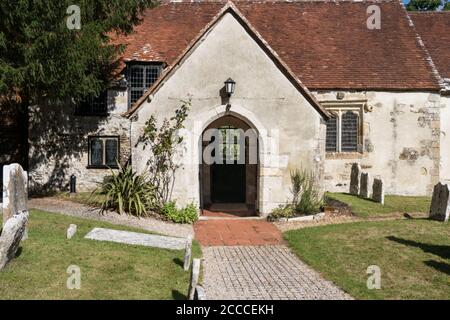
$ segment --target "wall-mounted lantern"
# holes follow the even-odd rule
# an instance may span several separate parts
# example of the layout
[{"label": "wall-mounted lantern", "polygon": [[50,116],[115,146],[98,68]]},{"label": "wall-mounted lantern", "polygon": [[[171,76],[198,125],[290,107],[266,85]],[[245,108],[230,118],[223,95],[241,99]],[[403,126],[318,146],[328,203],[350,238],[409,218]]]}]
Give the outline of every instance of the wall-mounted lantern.
[{"label": "wall-mounted lantern", "polygon": [[225,84],[225,89],[228,96],[229,97],[233,94],[235,90],[235,86],[236,82],[230,78],[229,78],[224,82]]}]

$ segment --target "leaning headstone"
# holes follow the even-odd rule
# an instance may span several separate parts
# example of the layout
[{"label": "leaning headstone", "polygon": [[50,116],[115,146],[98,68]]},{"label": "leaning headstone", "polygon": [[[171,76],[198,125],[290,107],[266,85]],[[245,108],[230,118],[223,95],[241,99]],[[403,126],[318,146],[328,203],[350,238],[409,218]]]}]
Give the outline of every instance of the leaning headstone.
[{"label": "leaning headstone", "polygon": [[8,262],[14,258],[19,247],[21,241],[24,235],[29,216],[28,211],[24,211],[11,217],[6,223],[3,228],[0,238],[0,270],[2,270]]},{"label": "leaning headstone", "polygon": [[384,205],[384,189],[383,180],[381,179],[374,179],[373,183],[372,198],[374,201],[380,203]]},{"label": "leaning headstone", "polygon": [[434,188],[430,210],[429,218],[434,220],[443,221],[448,221],[450,216],[450,199],[449,194],[450,194],[448,186],[444,185],[439,182]]},{"label": "leaning headstone", "polygon": [[189,270],[191,260],[192,250],[192,238],[193,237],[189,236],[186,241],[184,259],[184,269],[185,271]]},{"label": "leaning headstone", "polygon": [[188,299],[190,300],[194,300],[195,290],[197,286],[200,272],[200,268],[201,260],[199,259],[194,259],[193,261],[191,275],[189,288],[188,295]]},{"label": "leaning headstone", "polygon": [[207,300],[205,291],[203,287],[199,285],[197,285],[195,289],[194,301],[195,300]]},{"label": "leaning headstone", "polygon": [[[3,209],[3,226],[12,217],[20,212],[28,210],[28,191],[27,185],[28,175],[19,164],[11,164],[3,167],[3,201],[2,205]],[[26,227],[23,237],[23,241],[28,238],[28,232]]]},{"label": "leaning headstone", "polygon": [[67,230],[67,239],[71,239],[75,234],[77,230],[77,225],[73,224],[70,224],[69,228]]},{"label": "leaning headstone", "polygon": [[351,168],[350,187],[350,191],[349,189],[350,194],[355,195],[359,195],[360,183],[361,166],[357,163],[353,163]]},{"label": "leaning headstone", "polygon": [[369,198],[370,182],[370,177],[369,173],[367,173],[363,172],[362,174],[361,172],[360,185],[360,191],[359,193],[360,197],[365,198]]}]

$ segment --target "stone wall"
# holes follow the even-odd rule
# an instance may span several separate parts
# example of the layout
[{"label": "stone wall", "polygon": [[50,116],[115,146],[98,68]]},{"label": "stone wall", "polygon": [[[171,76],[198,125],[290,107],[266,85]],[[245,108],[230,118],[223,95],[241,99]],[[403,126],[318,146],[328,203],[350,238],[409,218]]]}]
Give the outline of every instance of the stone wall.
[{"label": "stone wall", "polygon": [[349,186],[351,165],[355,162],[359,163],[363,171],[370,173],[373,178],[383,178],[387,194],[412,195],[431,195],[434,186],[439,179],[440,141],[440,129],[441,113],[444,103],[439,94],[428,93],[394,92],[344,92],[344,99],[337,99],[337,92],[314,92],[318,99],[325,102],[327,106],[338,105],[362,104],[362,119],[363,127],[361,139],[362,144],[360,152],[352,153],[327,153],[325,164],[325,188],[330,191],[341,192],[348,192]]},{"label": "stone wall", "polygon": [[441,118],[440,141],[441,156],[440,167],[440,181],[446,184],[450,184],[450,95],[448,95],[441,98]]},{"label": "stone wall", "polygon": [[117,89],[108,91],[108,116],[103,117],[91,116],[75,116],[73,107],[68,105],[54,106],[38,106],[30,108],[29,137],[30,148],[29,153],[30,192],[35,193],[48,193],[54,191],[69,191],[69,178],[73,173],[77,178],[77,191],[91,191],[110,173],[109,169],[88,169],[88,136],[119,136],[120,156],[120,163],[125,164],[130,157],[130,121],[120,115],[127,110],[127,91]]}]

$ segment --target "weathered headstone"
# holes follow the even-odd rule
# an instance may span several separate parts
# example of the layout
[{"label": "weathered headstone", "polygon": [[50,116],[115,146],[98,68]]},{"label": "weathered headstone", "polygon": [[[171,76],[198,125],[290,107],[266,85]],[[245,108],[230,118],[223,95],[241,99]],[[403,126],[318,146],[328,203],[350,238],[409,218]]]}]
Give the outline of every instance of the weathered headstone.
[{"label": "weathered headstone", "polygon": [[370,177],[369,173],[367,173],[363,172],[362,174],[361,172],[360,185],[360,194],[359,192],[360,197],[367,198],[369,198],[370,194]]},{"label": "weathered headstone", "polygon": [[450,198],[449,194],[450,194],[449,190],[448,185],[444,185],[439,182],[434,188],[430,210],[429,218],[434,220],[443,221],[448,221],[450,216]]},{"label": "weathered headstone", "polygon": [[350,187],[350,191],[349,189],[350,194],[355,195],[359,195],[360,183],[361,166],[357,163],[353,163],[351,168]]},{"label": "weathered headstone", "polygon": [[195,289],[194,301],[195,300],[207,300],[205,291],[203,287],[199,285],[197,285]]},{"label": "weathered headstone", "polygon": [[186,241],[184,257],[184,269],[185,271],[189,270],[191,260],[192,252],[192,238],[193,237],[189,236]]},{"label": "weathered headstone", "polygon": [[189,289],[188,293],[188,297],[189,301],[194,299],[195,292],[198,282],[200,271],[201,260],[199,259],[195,259],[193,260]]},{"label": "weathered headstone", "polygon": [[[20,212],[27,211],[28,209],[28,191],[27,185],[28,175],[19,164],[11,164],[3,167],[3,204],[2,202],[3,210],[3,226],[12,217]],[[28,232],[26,227],[23,237],[23,241],[28,238]]]},{"label": "weathered headstone", "polygon": [[15,215],[8,219],[2,230],[0,238],[0,270],[2,270],[9,261],[15,257],[17,250],[24,235],[29,216],[28,211],[24,211]]},{"label": "weathered headstone", "polygon": [[380,203],[384,205],[384,189],[383,180],[381,179],[374,179],[373,183],[372,194],[372,199],[376,202]]},{"label": "weathered headstone", "polygon": [[77,230],[77,225],[73,224],[70,224],[69,228],[67,230],[67,239],[71,239],[75,234]]}]

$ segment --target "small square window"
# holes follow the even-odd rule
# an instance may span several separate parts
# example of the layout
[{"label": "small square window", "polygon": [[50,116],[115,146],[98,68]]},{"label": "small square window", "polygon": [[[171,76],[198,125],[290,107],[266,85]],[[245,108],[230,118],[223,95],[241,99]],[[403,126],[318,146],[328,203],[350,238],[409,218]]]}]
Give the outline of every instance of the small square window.
[{"label": "small square window", "polygon": [[100,95],[96,97],[89,97],[77,105],[75,114],[79,116],[103,116],[107,115],[107,91],[100,93]]},{"label": "small square window", "polygon": [[89,137],[89,162],[88,167],[95,168],[117,168],[118,164],[117,162],[119,158],[119,137]]}]

